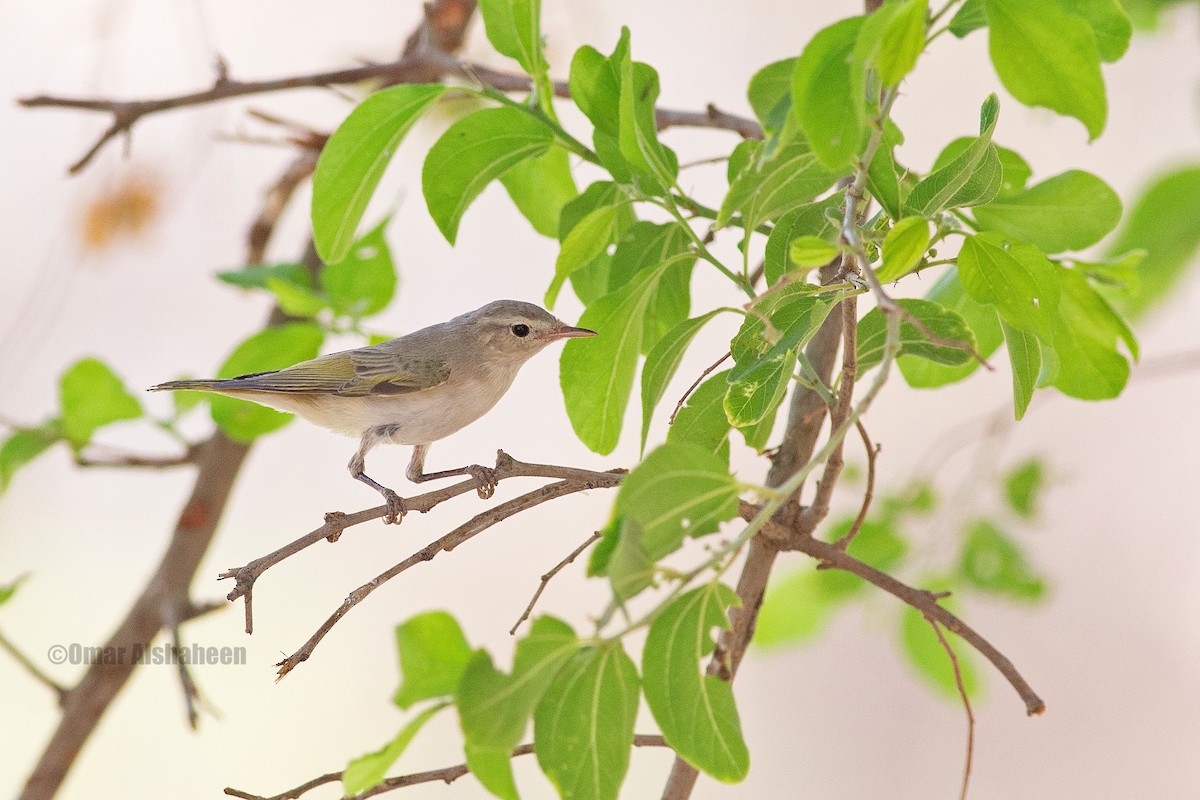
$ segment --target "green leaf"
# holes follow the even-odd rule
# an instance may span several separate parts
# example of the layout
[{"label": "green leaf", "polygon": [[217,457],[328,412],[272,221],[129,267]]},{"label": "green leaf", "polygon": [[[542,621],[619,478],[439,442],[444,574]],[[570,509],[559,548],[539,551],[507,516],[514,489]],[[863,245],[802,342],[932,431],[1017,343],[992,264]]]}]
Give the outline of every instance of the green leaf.
[{"label": "green leaf", "polygon": [[766,160],[760,163],[753,162],[737,176],[723,202],[715,223],[718,228],[728,223],[736,210],[741,212],[743,226],[747,235],[765,222],[778,219],[787,212],[810,201],[834,185],[848,170],[828,170],[802,137],[796,136],[776,149]]},{"label": "green leaf", "polygon": [[140,403],[128,391],[119,377],[105,364],[96,358],[85,358],[72,365],[60,378],[61,431],[63,435],[77,451],[90,440],[95,430],[114,422],[139,418],[143,413]]},{"label": "green leaf", "polygon": [[1028,519],[1035,518],[1037,509],[1037,501],[1046,484],[1045,465],[1040,459],[1030,459],[1017,466],[1004,477],[1004,495],[1009,505],[1017,514]]},{"label": "green leaf", "polygon": [[581,646],[569,625],[551,617],[541,617],[533,621],[528,635],[517,644],[511,675],[496,670],[487,651],[477,650],[467,663],[458,687],[457,702],[462,727],[468,746],[495,750],[504,753],[506,763],[514,747],[519,743],[531,714],[560,669]]},{"label": "green leaf", "polygon": [[1200,250],[1200,225],[1196,225],[1196,209],[1200,207],[1200,164],[1194,164],[1165,173],[1154,179],[1133,204],[1122,228],[1107,252],[1111,255],[1138,249],[1148,251],[1140,266],[1138,288],[1128,296],[1113,296],[1114,303],[1136,320],[1162,300],[1174,296],[1175,289]]},{"label": "green leaf", "polygon": [[431,148],[425,160],[422,172],[422,187],[431,216],[449,242],[454,243],[461,218],[466,209],[491,181],[501,177],[520,162],[543,155],[554,142],[553,130],[529,112],[507,106],[477,111],[454,123]]},{"label": "green leaf", "polygon": [[761,317],[749,315],[731,344],[731,352],[736,365],[729,375],[730,386],[725,400],[725,409],[732,425],[742,428],[758,423],[774,412],[782,400],[796,363],[796,354],[817,331],[836,302],[836,298],[812,295],[813,287],[797,283],[766,297],[757,310],[770,320],[773,330],[768,331]]},{"label": "green leaf", "polygon": [[[322,294],[279,278],[269,278],[266,283],[266,289],[274,295],[277,304],[282,311],[289,316],[305,318],[313,318],[329,306],[330,302],[328,297]],[[185,395],[189,393],[176,393],[176,396]]]},{"label": "green leaf", "polygon": [[723,309],[716,309],[698,317],[680,322],[659,339],[647,357],[641,376],[641,402],[642,410],[641,449],[644,450],[653,413],[678,367],[689,344],[702,327]]},{"label": "green leaf", "polygon": [[928,11],[928,0],[900,0],[900,2],[888,3],[867,17],[858,40],[856,54],[872,66],[884,87],[891,88],[896,86],[914,67],[926,44],[926,19]]},{"label": "green leaf", "polygon": [[1043,106],[1080,120],[1088,130],[1090,139],[1096,139],[1104,129],[1107,113],[1107,103],[1096,38],[1087,21],[1064,10],[1060,3],[1041,0],[986,0],[989,29],[989,51],[994,67],[1003,84],[1017,100],[1028,106]]},{"label": "green leaf", "polygon": [[[646,180],[651,191],[661,193],[674,184],[678,171],[678,160],[673,152],[658,141],[655,114],[655,102],[659,94],[659,81],[657,72],[647,64],[631,61],[627,46],[616,65],[620,71],[620,108],[618,142],[621,153],[636,173]],[[623,29],[622,40],[628,41],[627,29]]]},{"label": "green leaf", "polygon": [[973,213],[980,229],[998,231],[1036,246],[1047,254],[1083,249],[1097,242],[1115,227],[1120,218],[1122,209],[1119,197],[1104,181],[1089,173],[1073,170],[1061,174],[1027,189],[973,209]]},{"label": "green leaf", "polygon": [[764,272],[768,285],[772,286],[783,276],[792,271],[789,250],[791,242],[806,235],[828,240],[837,229],[837,224],[829,218],[829,212],[836,212],[842,200],[836,196],[794,208],[779,218],[769,234],[764,254]]},{"label": "green leaf", "polygon": [[[955,679],[952,662],[933,630],[930,623],[914,608],[906,606],[901,621],[901,636],[903,651],[920,676],[943,696],[958,703],[960,697]],[[948,644],[955,653],[966,693],[973,700],[977,700],[982,690],[974,655],[954,634],[943,628],[942,632]],[[941,604],[952,609],[953,603],[942,599]]]},{"label": "green leaf", "polygon": [[1116,0],[1058,0],[1066,10],[1081,17],[1089,24],[1096,39],[1099,56],[1102,61],[1111,63],[1121,58],[1128,48],[1132,34],[1132,23],[1121,4]]},{"label": "green leaf", "polygon": [[639,680],[636,667],[618,642],[607,642],[599,646],[586,648],[575,655],[561,670],[534,713],[534,742],[538,763],[564,800],[615,800],[628,768],[639,701]]},{"label": "green leaf", "polygon": [[687,536],[698,537],[715,532],[720,522],[733,518],[737,512],[738,486],[719,457],[697,445],[683,442],[668,442],[655,450],[622,481],[614,507],[614,515],[639,525],[637,533],[649,558],[655,562],[679,548]]},{"label": "green leaf", "polygon": [[23,583],[29,578],[29,574],[25,573],[7,584],[0,585],[0,606],[4,605],[13,597],[20,586]]},{"label": "green leaf", "polygon": [[623,55],[628,56],[628,29],[624,29],[611,59],[605,56],[593,47],[586,45],[579,48],[572,59],[568,81],[571,97],[577,106],[589,119],[599,132],[616,139],[620,109],[620,72],[614,66],[614,62],[619,62]]},{"label": "green leaf", "polygon": [[906,188],[901,183],[901,173],[908,172],[897,165],[894,156],[894,148],[903,142],[903,135],[893,121],[889,119],[885,126],[882,140],[868,167],[867,180],[868,191],[880,204],[889,217],[895,221],[904,217],[903,208],[904,195]]},{"label": "green leaf", "polygon": [[18,430],[8,437],[0,447],[0,493],[6,490],[18,471],[48,449],[60,439],[58,432],[49,424],[41,428]]},{"label": "green leaf", "polygon": [[908,195],[904,203],[907,213],[928,217],[943,209],[986,203],[995,197],[1003,181],[1003,171],[996,148],[990,140],[998,117],[998,100],[994,94],[986,99],[981,108],[980,136],[973,139],[952,159],[940,159],[944,163],[936,168],[916,185]]},{"label": "green leaf", "polygon": [[772,357],[755,360],[747,370],[732,370],[730,376],[730,382],[724,403],[724,408],[730,423],[739,428],[747,428],[773,416],[784,397],[797,362],[796,349],[787,348],[773,353]]},{"label": "green leaf", "polygon": [[1118,341],[1123,342],[1135,359],[1139,356],[1137,342],[1128,326],[1120,316],[1078,272],[1064,269],[1062,273],[1062,290],[1056,313],[1049,317],[1050,337],[1039,337],[1050,346],[1043,353],[1044,362],[1042,382],[1054,386],[1068,396],[1088,400],[1110,399],[1120,394],[1129,379],[1130,367],[1127,358],[1117,350]]},{"label": "green leaf", "polygon": [[[603,206],[617,206],[616,232],[610,245],[617,242],[636,221],[632,205],[624,189],[617,182],[599,181],[589,185],[584,192],[564,206],[560,217],[558,237],[562,242],[588,214]],[[591,261],[574,271],[570,277],[572,288],[585,306],[590,304],[610,291],[609,273],[612,257],[606,248]]]},{"label": "green leaf", "polygon": [[1032,169],[1021,155],[1010,149],[997,145],[996,147],[1003,173],[1001,188],[997,197],[1006,197],[1023,190],[1032,175]]},{"label": "green leaf", "polygon": [[322,259],[327,262],[340,261],[346,255],[355,239],[356,229],[387,165],[404,137],[423,113],[447,91],[446,87],[435,84],[396,85],[373,94],[355,108],[332,135],[321,152],[313,177],[312,219],[314,243]]},{"label": "green leaf", "polygon": [[511,168],[500,179],[517,208],[529,221],[535,230],[544,236],[554,238],[558,235],[560,216],[564,206],[579,194],[571,173],[568,152],[560,148],[552,148],[540,156],[520,162]]},{"label": "green leaf", "polygon": [[398,760],[414,737],[427,722],[449,704],[443,703],[431,707],[420,713],[401,729],[394,739],[378,751],[356,758],[349,763],[342,776],[343,792],[347,797],[356,795],[383,782],[389,769]]},{"label": "green leaf", "polygon": [[1097,285],[1109,290],[1117,288],[1124,291],[1111,293],[1116,298],[1137,292],[1140,286],[1139,267],[1148,254],[1143,250],[1134,250],[1113,257],[1090,261],[1070,260],[1070,266],[1082,272]]},{"label": "green leaf", "polygon": [[571,228],[563,241],[555,266],[555,274],[545,296],[546,306],[552,308],[566,279],[601,255],[616,240],[625,222],[621,206],[603,205],[593,210]]},{"label": "green leaf", "polygon": [[1045,581],[1033,574],[1023,551],[1009,536],[988,520],[977,520],[968,529],[959,567],[959,571],[965,582],[983,591],[1004,595],[1019,600],[1037,600],[1044,595],[1046,588]]},{"label": "green leaf", "polygon": [[723,465],[728,466],[729,448],[728,435],[731,425],[724,410],[724,399],[727,392],[729,370],[711,376],[697,387],[677,414],[667,433],[667,443],[688,442],[698,445],[707,451],[716,454]]},{"label": "green leaf", "polygon": [[397,281],[396,272],[384,231],[391,217],[385,219],[358,241],[343,260],[325,266],[320,275],[321,284],[330,297],[335,313],[348,315],[357,320],[380,312],[389,304],[395,292]]},{"label": "green leaf", "polygon": [[1042,363],[1040,345],[1036,337],[1008,324],[1002,320],[1001,324],[1011,365],[1015,417],[1018,421],[1023,418],[1030,402],[1040,374]]},{"label": "green leaf", "polygon": [[541,0],[481,0],[479,6],[488,39],[498,52],[518,61],[525,71],[538,82],[544,81],[548,67],[543,53],[540,20]]},{"label": "green leaf", "polygon": [[841,251],[840,247],[830,243],[821,238],[810,235],[804,235],[793,240],[789,246],[789,258],[795,266],[811,268],[825,265],[838,255]]},{"label": "green leaf", "polygon": [[464,747],[465,758],[467,767],[484,788],[502,800],[519,800],[519,795],[516,787],[511,765],[511,748],[476,745],[468,741]]},{"label": "green leaf", "polygon": [[878,279],[883,283],[889,283],[899,279],[917,267],[929,247],[930,241],[929,222],[923,217],[906,217],[896,222],[888,232],[885,238],[882,249],[882,265],[876,272]]},{"label": "green leaf", "polygon": [[643,271],[671,262],[664,268],[653,299],[646,312],[640,349],[647,354],[662,336],[677,324],[686,319],[690,309],[690,282],[696,256],[691,247],[691,237],[683,225],[673,222],[657,224],[646,221],[640,221],[633,224],[617,244],[610,264],[607,291],[617,291]]},{"label": "green leaf", "polygon": [[731,684],[715,675],[705,674],[701,660],[712,652],[715,645],[710,633],[714,627],[729,628],[726,608],[738,604],[737,595],[729,588],[717,582],[682,594],[664,608],[651,624],[643,652],[643,683],[647,702],[669,745],[689,764],[724,782],[735,782],[745,777],[749,769],[749,754],[742,736]]},{"label": "green leaf", "polygon": [[463,631],[453,616],[443,611],[434,611],[418,615],[397,626],[395,633],[402,681],[394,695],[393,702],[402,709],[407,709],[419,701],[453,695],[472,653]]},{"label": "green leaf", "polygon": [[[957,312],[931,301],[919,299],[901,299],[896,301],[907,313],[914,317],[936,336],[948,342],[958,342],[973,348],[976,344],[973,331]],[[968,350],[934,342],[907,317],[902,317],[900,328],[900,354],[915,356],[948,365],[960,365],[973,358]],[[857,357],[859,370],[864,371],[880,363],[883,359],[886,342],[886,320],[878,308],[874,308],[859,321],[858,330]]]},{"label": "green leaf", "polygon": [[1011,241],[997,233],[986,232],[965,238],[958,257],[959,276],[968,294],[978,302],[996,306],[1001,316],[1010,324],[1048,340],[1048,324],[1058,305],[1061,284],[1066,271],[1051,263],[1038,248],[1021,242]]},{"label": "green leaf", "polygon": [[[218,370],[217,377],[227,378],[280,369],[317,356],[323,339],[323,331],[318,325],[310,323],[292,323],[265,329],[251,336],[239,344]],[[210,410],[213,420],[225,434],[238,441],[248,442],[259,436],[281,428],[291,420],[293,415],[273,410],[248,401],[215,394],[210,401]]]},{"label": "green leaf", "polygon": [[793,101],[798,120],[811,147],[826,167],[841,171],[849,166],[852,157],[860,153],[868,131],[866,119],[866,71],[861,63],[852,58],[864,17],[852,17],[835,23],[818,32],[809,42],[797,61],[793,79]]},{"label": "green leaf", "polygon": [[560,379],[567,411],[573,427],[582,442],[595,452],[607,454],[616,447],[633,383],[647,309],[654,300],[658,283],[670,261],[656,268],[641,272],[626,286],[599,299],[587,307],[578,324],[598,332],[598,336],[585,342],[591,347],[583,347],[581,339],[567,340],[560,362]]},{"label": "green leaf", "polygon": [[[985,359],[991,356],[1003,341],[1003,334],[994,308],[978,303],[967,295],[958,276],[957,269],[952,268],[944,274],[927,294],[925,298],[958,313],[974,333],[977,352]],[[977,370],[980,364],[973,359],[956,366],[944,365],[922,358],[901,355],[896,361],[906,381],[915,388],[934,388],[964,379]]]},{"label": "green leaf", "polygon": [[956,13],[949,23],[948,28],[953,35],[960,38],[975,30],[986,26],[988,21],[985,0],[966,0]]},{"label": "green leaf", "polygon": [[750,105],[768,137],[782,129],[792,106],[792,79],[797,59],[789,58],[769,64],[758,71],[750,80],[747,93]]},{"label": "green leaf", "polygon": [[271,279],[284,282],[300,287],[311,289],[313,284],[309,269],[301,263],[279,263],[268,265],[250,265],[238,270],[218,272],[216,276],[219,280],[237,287],[267,289]]}]

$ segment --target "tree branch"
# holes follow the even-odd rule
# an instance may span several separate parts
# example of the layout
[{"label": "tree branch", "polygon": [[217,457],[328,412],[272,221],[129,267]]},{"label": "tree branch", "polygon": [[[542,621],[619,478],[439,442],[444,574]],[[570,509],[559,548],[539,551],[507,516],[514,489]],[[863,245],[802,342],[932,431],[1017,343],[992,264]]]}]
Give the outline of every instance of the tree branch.
[{"label": "tree branch", "polygon": [[960,793],[960,800],[966,800],[972,771],[975,734],[975,719],[969,697],[964,684],[961,668],[956,654],[943,633],[939,625],[933,618],[925,617],[926,621],[930,624],[940,644],[947,654],[952,666],[957,690],[963,703],[968,725],[964,770]]},{"label": "tree branch", "polygon": [[[300,75],[254,81],[233,80],[220,70],[211,86],[205,89],[152,99],[126,100],[110,98],[39,95],[19,99],[18,103],[27,108],[57,108],[111,114],[110,125],[82,157],[68,168],[69,173],[78,174],[114,138],[130,134],[134,125],[144,118],[169,111],[209,104],[237,98],[303,88],[325,88],[375,79],[389,85],[400,83],[432,83],[450,76],[466,80],[477,80],[487,87],[506,92],[530,91],[531,83],[527,76],[512,74],[457,59],[452,53],[410,39],[410,49],[396,61]],[[732,131],[745,138],[762,138],[762,129],[754,120],[721,111],[711,104],[702,112],[656,109],[656,125],[660,130],[670,127],[699,127]],[[557,97],[570,97],[566,82],[556,81],[553,86]]]},{"label": "tree branch", "polygon": [[[444,768],[389,778],[356,797],[362,800],[396,789],[419,784],[439,781],[449,784],[469,773],[469,769],[465,763]],[[312,789],[325,784],[341,780],[343,772],[334,772],[320,776],[285,792],[269,797],[256,795],[228,787],[223,791],[226,795],[247,800],[295,800]],[[635,734],[633,744],[638,747],[669,747],[661,735]],[[512,757],[527,755],[534,752],[533,744],[523,744],[513,750]]]},{"label": "tree branch", "polygon": [[51,690],[55,695],[60,706],[64,703],[69,689],[56,681],[43,671],[5,636],[0,632],[0,649],[4,650],[34,679]]},{"label": "tree branch", "polygon": [[[537,468],[543,476],[560,470],[574,477],[550,484],[501,504],[477,515],[350,593],[340,606],[317,630],[302,647],[278,664],[277,680],[281,679],[298,665],[308,659],[317,645],[342,617],[380,586],[417,564],[431,560],[441,552],[448,552],[476,535],[509,517],[547,501],[588,489],[616,487],[624,477],[624,471],[601,473],[542,465],[524,465]],[[458,485],[464,492],[476,486],[473,480]],[[372,509],[381,517],[386,508]]]}]

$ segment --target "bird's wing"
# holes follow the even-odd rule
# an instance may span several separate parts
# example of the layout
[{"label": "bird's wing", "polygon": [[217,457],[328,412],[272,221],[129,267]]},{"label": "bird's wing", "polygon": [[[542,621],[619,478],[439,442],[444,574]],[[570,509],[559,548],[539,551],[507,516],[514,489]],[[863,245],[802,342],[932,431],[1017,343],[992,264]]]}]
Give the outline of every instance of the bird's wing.
[{"label": "bird's wing", "polygon": [[224,382],[228,388],[271,392],[333,394],[342,396],[395,395],[430,388],[446,381],[450,373],[448,366],[441,360],[408,358],[379,346],[371,346],[324,356],[277,371],[243,376]]}]

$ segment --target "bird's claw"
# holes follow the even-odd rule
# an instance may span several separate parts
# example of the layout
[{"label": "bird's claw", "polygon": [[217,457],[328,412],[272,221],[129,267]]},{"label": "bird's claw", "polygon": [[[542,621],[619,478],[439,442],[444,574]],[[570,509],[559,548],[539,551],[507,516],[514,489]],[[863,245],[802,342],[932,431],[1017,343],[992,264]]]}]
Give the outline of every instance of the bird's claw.
[{"label": "bird's claw", "polygon": [[382,492],[387,508],[387,512],[383,519],[386,524],[399,524],[408,510],[404,500],[396,493],[390,489],[386,489]]},{"label": "bird's claw", "polygon": [[478,483],[476,490],[479,497],[486,500],[492,497],[495,491],[498,481],[495,469],[473,464],[467,471]]}]

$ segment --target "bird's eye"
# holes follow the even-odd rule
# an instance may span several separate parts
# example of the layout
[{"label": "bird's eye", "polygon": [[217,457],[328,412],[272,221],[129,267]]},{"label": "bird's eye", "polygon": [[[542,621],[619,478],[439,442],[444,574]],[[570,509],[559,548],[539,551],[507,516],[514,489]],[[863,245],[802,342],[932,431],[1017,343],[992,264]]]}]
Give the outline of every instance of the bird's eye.
[{"label": "bird's eye", "polygon": [[530,333],[530,329],[528,325],[519,323],[512,326],[511,329],[512,333],[518,337],[524,338]]}]

